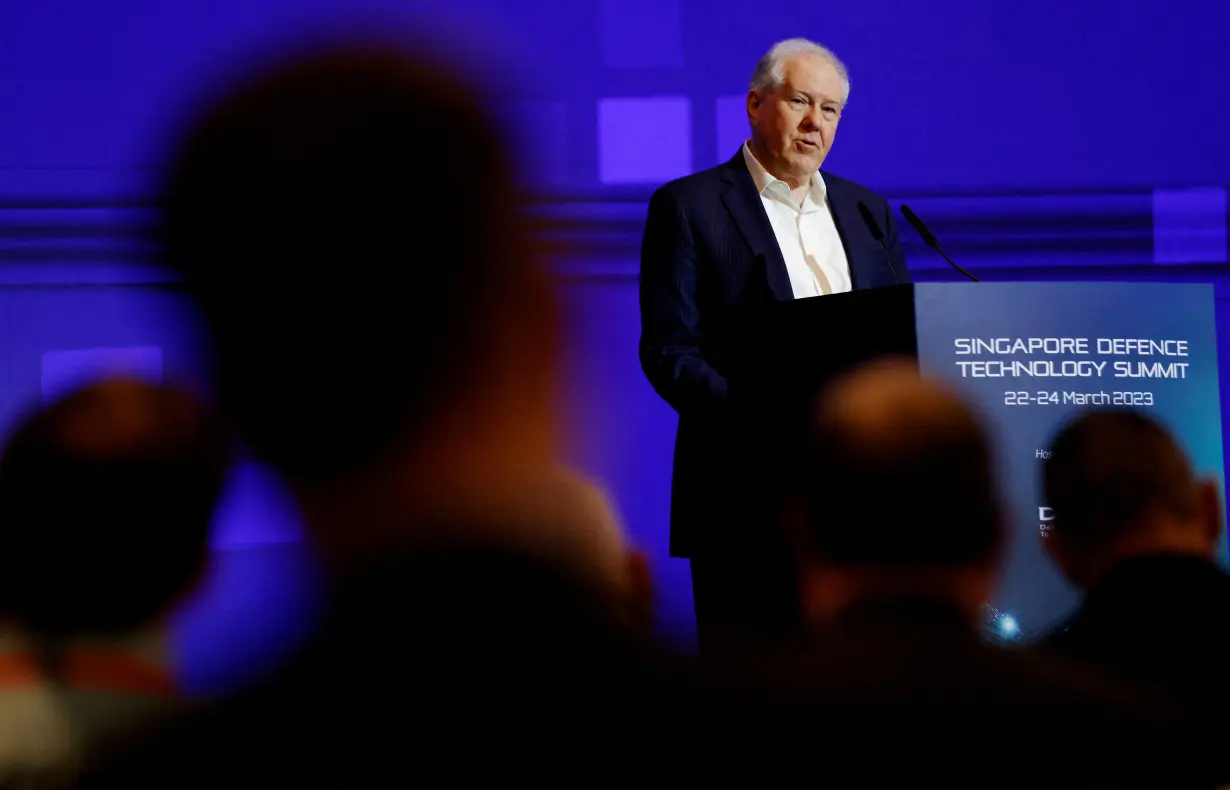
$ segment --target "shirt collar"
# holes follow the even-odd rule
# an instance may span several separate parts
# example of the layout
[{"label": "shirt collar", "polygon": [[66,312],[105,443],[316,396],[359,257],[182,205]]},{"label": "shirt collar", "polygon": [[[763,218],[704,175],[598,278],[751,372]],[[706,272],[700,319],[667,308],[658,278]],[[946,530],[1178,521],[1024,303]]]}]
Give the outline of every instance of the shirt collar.
[{"label": "shirt collar", "polygon": [[[769,173],[758,161],[750,150],[749,141],[745,141],[742,151],[745,162],[760,195],[769,190],[776,192],[780,190],[783,195],[788,194],[790,190],[789,185]],[[823,205],[827,194],[826,185],[819,171],[812,174],[809,185],[809,195],[817,205]]]}]

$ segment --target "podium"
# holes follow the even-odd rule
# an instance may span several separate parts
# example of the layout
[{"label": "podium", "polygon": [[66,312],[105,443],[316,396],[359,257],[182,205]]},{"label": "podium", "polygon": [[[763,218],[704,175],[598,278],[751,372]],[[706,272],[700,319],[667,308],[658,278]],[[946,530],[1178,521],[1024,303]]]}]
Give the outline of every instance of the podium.
[{"label": "podium", "polygon": [[[996,606],[1026,638],[1042,633],[1062,619],[1076,602],[1076,594],[1056,572],[1042,550],[1050,518],[1041,494],[1040,473],[1050,439],[1064,421],[1087,408],[1123,407],[1144,409],[1171,428],[1200,474],[1224,480],[1213,286],[1197,284],[1121,283],[936,283],[908,285],[764,305],[748,313],[727,370],[731,398],[749,441],[741,467],[763,488],[790,476],[802,436],[801,423],[817,392],[836,376],[862,363],[888,355],[915,359],[921,372],[952,383],[982,416],[996,442],[999,480],[1013,524],[1005,574]],[[943,530],[943,514],[919,513],[918,529]]]}]

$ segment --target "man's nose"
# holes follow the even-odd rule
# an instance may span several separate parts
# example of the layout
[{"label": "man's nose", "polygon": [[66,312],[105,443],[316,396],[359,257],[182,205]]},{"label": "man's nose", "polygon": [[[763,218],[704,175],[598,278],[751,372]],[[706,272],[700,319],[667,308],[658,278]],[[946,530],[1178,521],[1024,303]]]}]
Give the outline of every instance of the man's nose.
[{"label": "man's nose", "polygon": [[800,125],[807,131],[813,131],[819,129],[820,125],[819,108],[813,105],[805,114]]}]

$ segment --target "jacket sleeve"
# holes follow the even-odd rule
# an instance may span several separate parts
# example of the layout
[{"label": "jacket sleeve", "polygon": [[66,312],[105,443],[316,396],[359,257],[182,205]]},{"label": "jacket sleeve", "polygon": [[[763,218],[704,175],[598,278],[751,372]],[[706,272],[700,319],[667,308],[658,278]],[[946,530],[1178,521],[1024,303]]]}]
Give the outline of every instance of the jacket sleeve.
[{"label": "jacket sleeve", "polygon": [[715,407],[725,403],[727,396],[727,381],[702,357],[701,317],[697,299],[698,281],[696,250],[687,218],[675,198],[666,188],[661,188],[651,198],[642,244],[639,287],[641,319],[640,360],[646,376],[660,396],[679,412]]}]

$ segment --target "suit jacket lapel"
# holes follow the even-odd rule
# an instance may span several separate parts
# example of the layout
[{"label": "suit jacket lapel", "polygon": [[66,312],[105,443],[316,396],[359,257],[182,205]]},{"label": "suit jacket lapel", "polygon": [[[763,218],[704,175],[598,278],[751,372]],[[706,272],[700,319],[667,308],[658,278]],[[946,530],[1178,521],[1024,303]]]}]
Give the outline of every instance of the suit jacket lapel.
[{"label": "suit jacket lapel", "polygon": [[869,251],[866,247],[866,242],[875,243],[868,234],[857,233],[863,222],[857,208],[857,201],[834,183],[826,179],[826,192],[828,205],[845,252],[851,279],[851,289],[855,290],[860,288],[860,282],[866,282],[863,269],[866,261],[875,259],[874,251]]},{"label": "suit jacket lapel", "polygon": [[751,175],[748,171],[741,150],[727,164],[722,178],[728,185],[721,198],[736,225],[758,259],[764,262],[769,288],[778,301],[791,301],[794,297],[783,256]]}]

